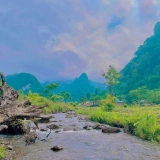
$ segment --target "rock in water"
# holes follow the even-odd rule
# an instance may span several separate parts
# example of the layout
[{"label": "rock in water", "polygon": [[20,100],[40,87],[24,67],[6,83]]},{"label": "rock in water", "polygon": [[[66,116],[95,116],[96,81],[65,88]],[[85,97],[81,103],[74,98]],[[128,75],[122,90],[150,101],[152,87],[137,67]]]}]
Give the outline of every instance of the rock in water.
[{"label": "rock in water", "polygon": [[63,147],[61,146],[55,146],[50,149],[56,152],[61,151],[59,150],[63,150]]},{"label": "rock in water", "polygon": [[9,150],[13,150],[13,146],[9,145],[8,144],[6,148]]},{"label": "rock in water", "polygon": [[112,127],[108,126],[110,127],[106,126],[102,129],[103,134],[104,133],[118,133],[122,131],[120,129],[115,127]]},{"label": "rock in water", "polygon": [[59,126],[55,124],[52,124],[48,125],[48,128],[54,130],[55,129],[59,129]]}]

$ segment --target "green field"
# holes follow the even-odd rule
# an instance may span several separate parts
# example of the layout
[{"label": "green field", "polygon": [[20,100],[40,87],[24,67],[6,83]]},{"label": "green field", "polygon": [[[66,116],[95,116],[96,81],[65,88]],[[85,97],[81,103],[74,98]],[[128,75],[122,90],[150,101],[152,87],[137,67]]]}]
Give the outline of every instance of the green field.
[{"label": "green field", "polygon": [[78,113],[81,114],[87,115],[90,120],[111,125],[111,126],[120,127],[124,128],[125,131],[130,134],[135,135],[145,140],[154,141],[160,142],[160,105],[156,105],[158,106],[145,107],[135,106],[130,106],[126,108],[122,106],[116,106],[113,110],[112,112],[107,112],[103,110],[103,106],[99,107],[89,107],[85,108],[80,107],[78,110]]}]

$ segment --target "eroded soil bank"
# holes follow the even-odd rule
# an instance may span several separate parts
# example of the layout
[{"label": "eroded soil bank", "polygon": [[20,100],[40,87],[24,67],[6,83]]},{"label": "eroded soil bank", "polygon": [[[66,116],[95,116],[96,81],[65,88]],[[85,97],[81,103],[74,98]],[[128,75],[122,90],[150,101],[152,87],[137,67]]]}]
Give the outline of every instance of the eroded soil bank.
[{"label": "eroded soil bank", "polygon": [[[47,139],[47,141],[42,141],[38,140],[35,144],[26,146],[22,137],[11,137],[7,139],[10,141],[14,147],[14,153],[12,159],[17,160],[45,160],[43,159],[51,160],[55,159],[56,160],[160,160],[160,145],[155,144],[148,142],[143,141],[135,137],[122,132],[113,134],[102,133],[101,130],[83,130],[83,126],[87,124],[94,124],[91,122],[87,122],[83,120],[80,120],[76,117],[70,118],[69,116],[67,119],[65,113],[59,113],[54,115],[56,117],[52,119],[52,123],[59,125],[60,129],[53,130]],[[50,148],[56,145],[59,145],[65,148],[61,151],[57,152],[53,152]],[[41,140],[45,138],[49,131],[41,132],[43,131],[38,131],[38,135]],[[49,124],[40,124],[40,127],[45,128]]]}]

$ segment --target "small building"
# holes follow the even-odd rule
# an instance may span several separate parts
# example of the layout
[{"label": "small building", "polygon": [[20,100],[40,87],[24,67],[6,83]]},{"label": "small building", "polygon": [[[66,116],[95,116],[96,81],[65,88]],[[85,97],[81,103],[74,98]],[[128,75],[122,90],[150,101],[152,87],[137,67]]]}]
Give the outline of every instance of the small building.
[{"label": "small building", "polygon": [[86,101],[79,104],[79,106],[87,107],[98,106],[100,105],[100,101],[94,100],[96,101]]},{"label": "small building", "polygon": [[120,106],[121,106],[125,103],[124,102],[118,99],[117,101],[116,99],[116,104]]}]

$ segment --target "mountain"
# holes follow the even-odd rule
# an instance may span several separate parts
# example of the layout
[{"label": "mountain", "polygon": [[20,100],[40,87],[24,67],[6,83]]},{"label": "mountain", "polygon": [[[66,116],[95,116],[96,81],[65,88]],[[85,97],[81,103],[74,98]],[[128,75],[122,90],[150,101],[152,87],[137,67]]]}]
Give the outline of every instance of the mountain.
[{"label": "mountain", "polygon": [[6,81],[8,85],[9,85],[16,90],[23,90],[24,93],[28,93],[30,89],[33,93],[34,92],[40,93],[43,89],[42,85],[40,83],[34,75],[27,73],[18,73],[20,74],[15,74],[7,76],[6,77]]},{"label": "mountain", "polygon": [[41,85],[44,86],[50,83],[55,83],[60,82],[60,86],[56,89],[55,93],[59,93],[63,91],[66,91],[70,93],[73,101],[78,100],[82,97],[85,96],[86,96],[87,93],[91,93],[89,94],[95,93],[95,90],[98,89],[100,91],[106,90],[107,88],[108,87],[104,84],[98,82],[94,82],[88,79],[88,77],[86,73],[82,73],[84,74],[81,74],[79,78],[75,78],[75,80],[65,80],[55,81],[51,82],[47,81],[43,84]]},{"label": "mountain", "polygon": [[[56,92],[59,92],[65,90],[66,87],[67,89],[68,85],[69,85],[75,80],[58,80],[56,81],[47,81],[41,85],[43,86],[43,87],[50,83],[58,83],[59,82],[60,84],[59,88],[57,88]],[[90,82],[94,87],[95,88],[100,90],[101,91],[102,91],[107,89],[107,85],[106,84],[102,84],[102,83],[89,80]]]},{"label": "mountain", "polygon": [[71,97],[75,100],[79,100],[81,97],[86,96],[87,93],[91,93],[90,94],[95,92],[96,89],[92,84],[88,78],[88,77],[84,72],[80,77],[75,79],[70,85],[68,85],[67,91],[71,93]]},{"label": "mountain", "polygon": [[117,94],[128,94],[129,91],[143,86],[147,86],[147,88],[151,90],[154,89],[159,89],[160,87],[160,22],[159,22],[155,25],[154,30],[154,34],[150,37],[145,40],[142,46],[141,44],[140,46],[136,52],[135,51],[134,57],[124,68],[121,72],[122,77],[121,75],[120,84],[115,88]]}]

